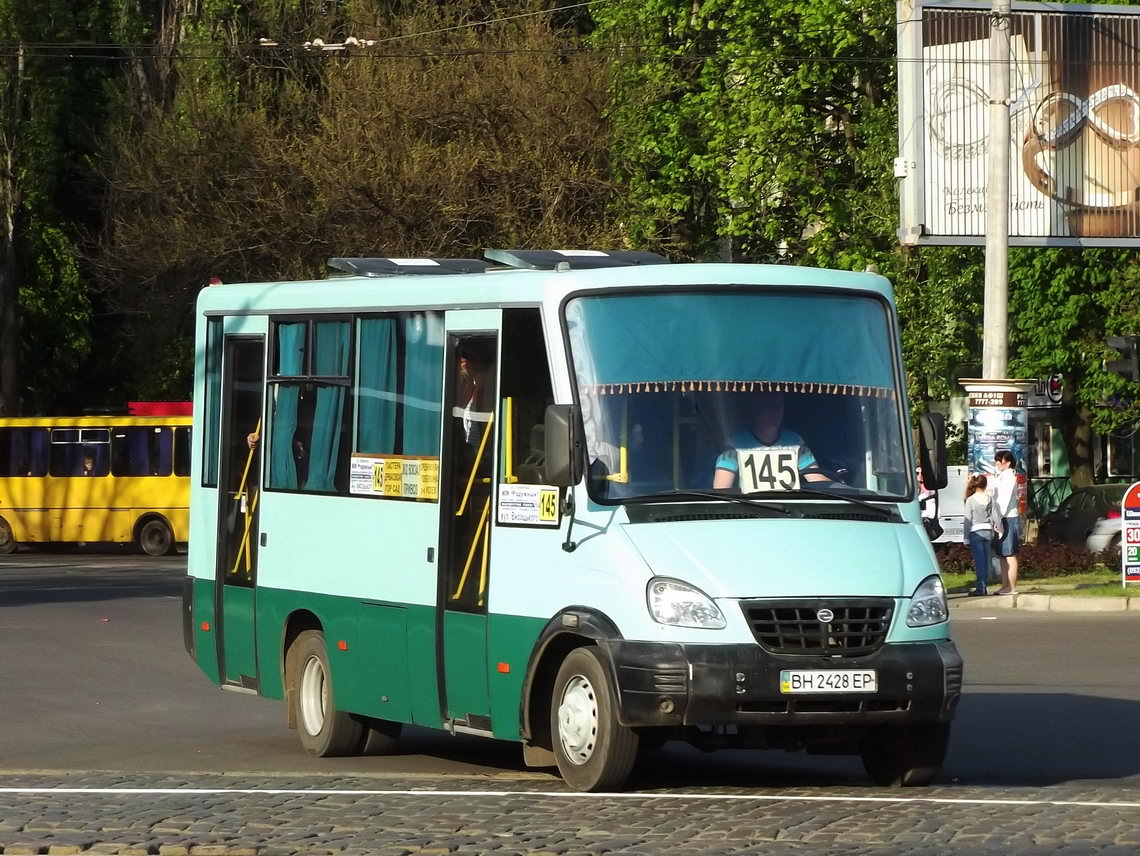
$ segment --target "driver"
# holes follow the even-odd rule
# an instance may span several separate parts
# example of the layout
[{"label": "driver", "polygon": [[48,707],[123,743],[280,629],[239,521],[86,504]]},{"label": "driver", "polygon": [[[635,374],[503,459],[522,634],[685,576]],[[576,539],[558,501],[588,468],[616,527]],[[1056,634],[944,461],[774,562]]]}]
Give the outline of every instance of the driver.
[{"label": "driver", "polygon": [[728,448],[716,460],[712,488],[717,489],[727,489],[738,486],[738,450],[768,447],[798,447],[798,465],[803,481],[829,481],[828,477],[819,471],[805,472],[817,468],[816,459],[799,434],[783,426],[784,406],[784,392],[762,392],[755,394],[750,428],[738,432],[728,439]]}]

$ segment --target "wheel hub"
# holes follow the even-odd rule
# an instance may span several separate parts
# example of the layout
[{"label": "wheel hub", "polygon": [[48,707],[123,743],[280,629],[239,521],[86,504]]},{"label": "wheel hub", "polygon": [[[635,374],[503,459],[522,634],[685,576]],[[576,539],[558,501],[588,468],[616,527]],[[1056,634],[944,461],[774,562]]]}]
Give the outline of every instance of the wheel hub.
[{"label": "wheel hub", "polygon": [[322,731],[325,721],[328,699],[327,681],[323,665],[318,657],[312,655],[306,662],[302,670],[299,692],[300,702],[301,725],[309,735],[316,736]]},{"label": "wheel hub", "polygon": [[558,723],[559,739],[565,754],[570,761],[579,765],[587,762],[593,754],[597,739],[599,718],[595,690],[585,677],[579,675],[570,680],[563,691],[558,710]]}]

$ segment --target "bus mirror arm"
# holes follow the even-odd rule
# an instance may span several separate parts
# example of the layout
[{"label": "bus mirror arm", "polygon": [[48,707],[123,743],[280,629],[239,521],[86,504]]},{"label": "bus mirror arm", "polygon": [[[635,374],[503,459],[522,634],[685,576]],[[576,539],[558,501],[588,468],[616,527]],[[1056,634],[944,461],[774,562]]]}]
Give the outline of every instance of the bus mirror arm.
[{"label": "bus mirror arm", "polygon": [[567,489],[563,500],[562,509],[562,513],[568,520],[566,538],[562,545],[562,549],[566,552],[573,552],[577,549],[578,544],[572,540],[572,534],[574,519],[574,513],[575,509],[573,488]]}]

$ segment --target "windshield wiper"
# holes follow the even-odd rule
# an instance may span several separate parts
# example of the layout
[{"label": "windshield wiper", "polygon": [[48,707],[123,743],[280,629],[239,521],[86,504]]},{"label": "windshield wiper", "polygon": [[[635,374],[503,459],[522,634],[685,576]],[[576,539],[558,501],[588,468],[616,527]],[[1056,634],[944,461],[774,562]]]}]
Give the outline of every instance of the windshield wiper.
[{"label": "windshield wiper", "polygon": [[864,500],[839,492],[824,491],[801,487],[801,488],[788,492],[795,495],[808,496],[829,499],[840,499],[865,508],[881,516],[885,519],[897,519],[897,514],[893,508],[887,509]]},{"label": "windshield wiper", "polygon": [[676,491],[666,494],[661,494],[649,497],[641,497],[623,498],[622,502],[628,504],[636,504],[651,503],[674,498],[696,498],[739,503],[766,510],[786,516],[801,518],[805,516],[800,510],[767,503],[738,495],[699,491]]}]

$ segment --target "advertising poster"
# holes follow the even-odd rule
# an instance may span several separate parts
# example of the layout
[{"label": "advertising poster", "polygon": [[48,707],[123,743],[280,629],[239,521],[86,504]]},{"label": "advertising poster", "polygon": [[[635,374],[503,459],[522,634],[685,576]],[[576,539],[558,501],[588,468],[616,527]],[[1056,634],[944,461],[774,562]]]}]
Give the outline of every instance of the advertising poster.
[{"label": "advertising poster", "polygon": [[1027,398],[1026,393],[1003,390],[975,390],[969,390],[968,455],[970,473],[996,474],[995,453],[1003,449],[1011,452],[1015,460],[1021,515],[1027,514],[1027,480],[1025,464],[1029,436]]},{"label": "advertising poster", "polygon": [[1129,487],[1122,501],[1122,569],[1122,585],[1131,582],[1140,582],[1140,482],[1136,482]]}]

